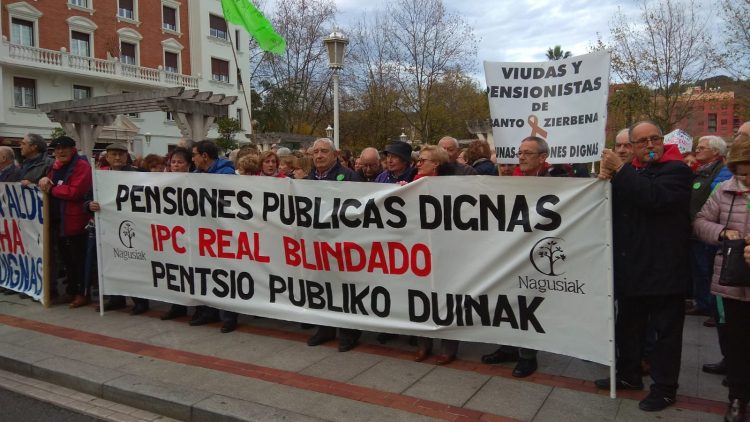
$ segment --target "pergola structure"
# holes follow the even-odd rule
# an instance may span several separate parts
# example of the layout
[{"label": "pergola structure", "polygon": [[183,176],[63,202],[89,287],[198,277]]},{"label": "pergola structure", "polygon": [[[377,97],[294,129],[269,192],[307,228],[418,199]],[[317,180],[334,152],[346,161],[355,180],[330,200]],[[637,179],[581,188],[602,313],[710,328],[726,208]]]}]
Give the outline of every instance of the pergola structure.
[{"label": "pergola structure", "polygon": [[187,147],[190,148],[192,141],[205,139],[209,129],[217,117],[228,116],[228,107],[236,101],[237,97],[193,89],[187,90],[181,87],[94,97],[83,99],[40,104],[39,108],[45,112],[50,120],[61,124],[65,133],[76,140],[81,152],[91,157],[94,145],[104,127],[112,125],[118,114],[139,113],[160,111],[172,113],[182,136],[187,139]]}]

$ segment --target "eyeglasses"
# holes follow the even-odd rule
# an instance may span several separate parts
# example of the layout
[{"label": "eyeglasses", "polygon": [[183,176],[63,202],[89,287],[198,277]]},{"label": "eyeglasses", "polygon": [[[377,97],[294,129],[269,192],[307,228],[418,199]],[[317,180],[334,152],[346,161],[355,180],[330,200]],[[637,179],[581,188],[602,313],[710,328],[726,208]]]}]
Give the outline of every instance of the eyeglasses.
[{"label": "eyeglasses", "polygon": [[417,161],[418,164],[423,164],[425,162],[434,162],[433,160],[424,158],[419,158]]},{"label": "eyeglasses", "polygon": [[521,156],[530,156],[537,155],[541,154],[538,152],[534,152],[520,151],[516,154],[520,157]]},{"label": "eyeglasses", "polygon": [[700,146],[695,148],[696,152],[702,152],[700,151],[710,150],[710,147],[704,147]]},{"label": "eyeglasses", "polygon": [[645,144],[649,142],[656,145],[657,144],[661,143],[663,141],[664,137],[660,135],[651,135],[653,136],[641,138],[631,142],[632,144],[640,146]]}]

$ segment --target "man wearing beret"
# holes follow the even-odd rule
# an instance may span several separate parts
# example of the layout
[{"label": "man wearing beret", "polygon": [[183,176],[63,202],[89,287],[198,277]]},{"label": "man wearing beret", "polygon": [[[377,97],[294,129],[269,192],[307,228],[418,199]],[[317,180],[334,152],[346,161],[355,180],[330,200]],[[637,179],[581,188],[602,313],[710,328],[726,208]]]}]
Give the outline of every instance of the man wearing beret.
[{"label": "man wearing beret", "polygon": [[[105,158],[110,167],[102,167],[101,170],[124,171],[141,171],[128,163],[129,156],[128,147],[124,143],[116,142],[106,146]],[[108,311],[125,308],[127,306],[125,297],[118,295],[110,295],[107,302],[103,304],[104,311]],[[138,315],[149,311],[149,303],[148,299],[138,298],[133,297],[134,306],[131,311],[131,315]],[[98,202],[90,200],[85,202],[85,209],[93,212],[97,212],[101,209]],[[71,305],[71,307],[77,307],[86,304],[75,301]]]},{"label": "man wearing beret", "polygon": [[50,195],[51,201],[50,215],[51,225],[51,233],[57,241],[57,249],[61,254],[67,273],[67,283],[66,292],[57,299],[56,303],[69,303],[75,300],[83,300],[84,296],[83,284],[85,255],[87,237],[86,226],[89,220],[89,216],[85,211],[83,205],[86,196],[92,188],[92,180],[91,169],[85,158],[79,156],[73,138],[62,136],[51,142],[50,147],[54,149],[54,156],[55,160],[47,176],[40,179],[38,185],[40,190]]}]

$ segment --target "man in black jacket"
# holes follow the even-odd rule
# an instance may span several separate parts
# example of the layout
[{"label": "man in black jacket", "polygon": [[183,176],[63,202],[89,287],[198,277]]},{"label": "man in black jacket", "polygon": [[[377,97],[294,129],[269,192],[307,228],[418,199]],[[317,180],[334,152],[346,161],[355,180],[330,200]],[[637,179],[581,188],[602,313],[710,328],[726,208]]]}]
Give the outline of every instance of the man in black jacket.
[{"label": "man in black jacket", "polygon": [[[624,163],[613,151],[604,149],[600,177],[611,180],[613,191],[613,208],[614,288],[618,307],[615,336],[618,351],[616,388],[637,390],[643,388],[641,368],[642,341],[648,323],[656,332],[657,338],[650,356],[652,385],[649,395],[638,404],[643,411],[659,411],[675,402],[681,360],[682,334],[684,319],[684,300],[690,275],[689,259],[691,226],[689,212],[692,172],[683,162],[676,145],[664,145],[662,131],[653,122],[634,123],[630,131],[630,141],[633,145],[634,157],[632,163]],[[609,389],[609,379],[596,380],[597,388]]]},{"label": "man in black jacket", "polygon": [[[314,143],[312,147],[313,161],[313,167],[307,179],[311,180],[328,181],[362,181],[359,175],[352,170],[341,165],[337,158],[337,153],[333,142],[327,138],[319,138]],[[340,328],[340,333],[338,350],[341,352],[347,352],[355,347],[361,334],[360,330]],[[336,327],[324,326],[319,326],[317,332],[306,341],[309,346],[316,346],[332,340],[336,338]]]}]

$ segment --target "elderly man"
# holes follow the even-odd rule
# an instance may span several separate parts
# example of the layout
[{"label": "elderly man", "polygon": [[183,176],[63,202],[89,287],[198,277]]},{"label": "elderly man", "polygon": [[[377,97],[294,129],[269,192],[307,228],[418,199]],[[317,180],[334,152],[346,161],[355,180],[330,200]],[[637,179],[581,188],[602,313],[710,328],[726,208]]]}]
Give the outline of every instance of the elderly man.
[{"label": "elderly man", "polygon": [[[643,388],[641,366],[642,342],[648,325],[656,332],[656,340],[649,356],[653,383],[646,398],[640,401],[639,408],[645,411],[658,411],[670,406],[675,401],[680,371],[685,298],[689,276],[690,235],[691,231],[690,218],[688,212],[693,174],[675,145],[664,145],[662,131],[655,123],[642,121],[630,127],[630,141],[633,145],[635,159],[630,163],[623,162],[617,154],[607,149],[603,150],[600,178],[611,180],[613,191],[613,212],[614,284],[617,309],[615,338],[618,351],[616,388],[638,390]],[[609,389],[610,379],[596,380],[596,387]]]},{"label": "elderly man", "polygon": [[16,182],[20,180],[20,170],[16,164],[13,149],[7,146],[0,146],[0,182]]},{"label": "elderly man", "polygon": [[380,183],[391,183],[410,182],[416,173],[416,169],[412,166],[411,149],[410,145],[404,142],[398,141],[387,144],[383,152],[386,160],[385,170],[376,177],[375,182]]},{"label": "elderly man", "polygon": [[[352,170],[343,166],[339,163],[335,147],[332,141],[327,138],[319,138],[314,143],[312,147],[313,161],[313,167],[307,179],[311,180],[326,181],[361,181],[360,176]],[[341,352],[347,352],[355,347],[361,334],[359,330],[341,328],[338,349]],[[317,332],[307,340],[308,346],[316,346],[332,340],[336,338],[336,327],[324,326],[319,326]]]},{"label": "elderly man", "polygon": [[48,173],[49,169],[52,164],[53,160],[47,156],[47,143],[40,135],[29,133],[23,139],[20,143],[20,149],[21,155],[24,159],[21,168],[21,183],[25,186],[32,184],[36,184],[39,180]]},{"label": "elderly man", "polygon": [[629,128],[624,128],[617,133],[615,140],[614,151],[623,162],[627,163],[632,161],[633,157],[633,147],[629,139]]},{"label": "elderly man", "polygon": [[363,149],[358,159],[360,168],[361,168],[358,172],[363,181],[370,182],[374,182],[379,174],[382,172],[382,167],[380,163],[380,155],[377,149],[370,147]]},{"label": "elderly man", "polygon": [[[549,154],[549,146],[545,140],[536,136],[531,136],[522,140],[518,153],[519,164],[514,171],[513,176],[561,177],[566,176],[566,172],[552,172],[553,167],[546,162]],[[482,363],[495,364],[505,362],[518,361],[512,373],[514,377],[523,378],[531,375],[538,369],[537,350],[502,345],[495,352],[482,356]]]},{"label": "elderly man", "polygon": [[[110,167],[103,167],[102,170],[136,172],[141,171],[128,163],[129,153],[127,145],[118,142],[107,145],[105,152],[105,158]],[[107,302],[104,303],[103,308],[106,311],[121,309],[126,307],[126,300],[124,296],[116,295],[110,295]],[[134,306],[130,314],[135,315],[143,314],[149,310],[149,303],[148,299],[138,298],[133,297]],[[87,200],[84,206],[88,211],[95,212],[100,211],[100,204],[92,200]],[[87,292],[83,298],[77,298],[70,306],[74,308],[88,304],[90,299]],[[90,193],[89,199],[94,194]]]},{"label": "elderly man", "polygon": [[67,272],[67,282],[66,293],[55,300],[56,303],[69,303],[75,300],[82,301],[85,293],[83,288],[84,268],[84,258],[87,240],[86,226],[89,220],[89,216],[85,211],[83,205],[86,196],[92,189],[92,176],[91,169],[85,158],[79,156],[73,138],[62,136],[52,141],[50,145],[54,150],[55,161],[47,176],[41,178],[38,183],[39,189],[43,192],[48,193],[52,199],[50,216],[51,224],[50,233],[57,242],[57,249],[60,253]]},{"label": "elderly man", "polygon": [[474,168],[468,165],[457,162],[460,153],[459,142],[454,138],[449,136],[445,136],[438,141],[438,146],[442,147],[449,155],[449,165],[456,169],[450,173],[457,175],[475,175],[477,174]]}]

